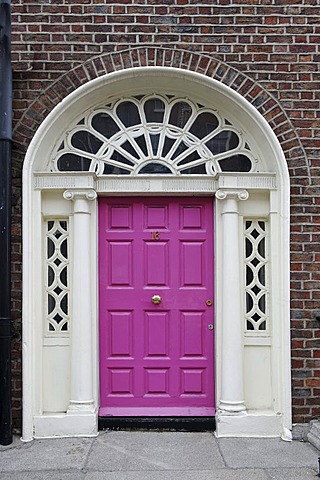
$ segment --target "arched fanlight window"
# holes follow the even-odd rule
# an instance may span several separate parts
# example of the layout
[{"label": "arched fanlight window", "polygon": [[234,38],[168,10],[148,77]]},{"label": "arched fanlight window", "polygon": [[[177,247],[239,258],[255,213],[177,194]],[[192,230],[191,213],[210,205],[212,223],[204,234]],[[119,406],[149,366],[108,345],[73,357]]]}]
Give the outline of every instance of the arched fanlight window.
[{"label": "arched fanlight window", "polygon": [[89,171],[101,175],[169,174],[206,174],[213,175],[219,172],[252,172],[256,170],[257,159],[254,155],[248,141],[240,130],[218,112],[187,99],[169,95],[138,95],[128,98],[115,100],[102,107],[92,110],[84,115],[79,122],[70,128],[54,150],[51,159],[51,171]]}]

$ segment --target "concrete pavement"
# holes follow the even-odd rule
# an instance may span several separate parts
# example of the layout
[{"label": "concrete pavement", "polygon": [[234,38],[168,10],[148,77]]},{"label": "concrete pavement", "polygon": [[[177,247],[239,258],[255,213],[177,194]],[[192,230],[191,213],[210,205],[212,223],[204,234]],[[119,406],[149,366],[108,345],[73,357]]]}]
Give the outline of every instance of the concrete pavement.
[{"label": "concrete pavement", "polygon": [[286,442],[279,439],[264,439],[230,438],[216,439],[212,433],[127,431],[104,431],[97,438],[59,439],[38,440],[28,443],[23,443],[16,437],[14,443],[7,447],[0,446],[0,480],[159,480],[308,480],[317,478],[319,452],[311,444],[296,441]]}]

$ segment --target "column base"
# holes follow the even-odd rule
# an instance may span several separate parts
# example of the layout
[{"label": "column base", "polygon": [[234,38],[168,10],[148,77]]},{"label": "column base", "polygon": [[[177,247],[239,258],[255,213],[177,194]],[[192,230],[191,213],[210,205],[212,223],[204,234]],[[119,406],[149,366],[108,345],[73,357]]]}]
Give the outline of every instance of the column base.
[{"label": "column base", "polygon": [[93,413],[95,410],[94,402],[93,400],[85,401],[72,401],[71,399],[67,412],[67,414],[82,414]]},{"label": "column base", "polygon": [[228,437],[281,437],[283,433],[281,424],[282,416],[268,411],[258,412],[249,412],[229,413],[219,410],[216,415],[216,430],[215,434],[217,438]]},{"label": "column base", "polygon": [[75,412],[63,414],[48,414],[34,417],[34,438],[45,438],[68,437],[96,437],[98,434],[98,413],[97,409],[93,412]]},{"label": "column base", "polygon": [[219,406],[219,411],[223,412],[227,415],[229,413],[231,414],[239,412],[243,412],[247,411],[245,406],[244,401],[234,402],[229,402],[221,400],[220,399]]}]

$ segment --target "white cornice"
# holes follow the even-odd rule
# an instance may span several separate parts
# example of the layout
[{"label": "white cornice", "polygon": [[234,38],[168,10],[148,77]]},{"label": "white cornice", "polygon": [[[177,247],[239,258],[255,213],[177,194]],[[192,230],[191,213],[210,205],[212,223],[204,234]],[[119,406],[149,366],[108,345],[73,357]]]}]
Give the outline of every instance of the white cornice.
[{"label": "white cornice", "polygon": [[276,178],[275,174],[262,173],[248,174],[219,174],[214,177],[199,175],[190,175],[168,176],[170,175],[112,176],[113,175],[98,178],[94,173],[80,173],[35,173],[33,185],[35,190],[88,189],[93,189],[99,194],[115,194],[132,193],[143,194],[147,193],[156,194],[168,193],[175,194],[212,194],[220,189],[227,190],[225,189],[274,190],[276,187]]}]

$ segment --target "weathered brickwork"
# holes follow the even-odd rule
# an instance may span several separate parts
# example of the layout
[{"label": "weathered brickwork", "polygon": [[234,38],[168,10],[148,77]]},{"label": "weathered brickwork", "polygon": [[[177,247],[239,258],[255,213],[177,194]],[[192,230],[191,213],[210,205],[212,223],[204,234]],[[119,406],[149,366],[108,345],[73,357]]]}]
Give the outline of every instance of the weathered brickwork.
[{"label": "weathered brickwork", "polygon": [[13,383],[15,426],[20,427],[21,377],[21,168],[26,149],[42,120],[66,95],[89,80],[115,70],[148,65],[163,65],[196,71],[221,81],[240,93],[256,107],[273,128],[285,153],[291,177],[291,285],[293,422],[307,422],[320,415],[320,273],[319,269],[320,261],[320,105],[319,101],[320,83],[319,72],[320,50],[320,7],[317,0],[234,0],[77,0],[13,0],[13,39],[14,96],[13,245],[13,308],[14,330],[13,354],[14,372]]}]

